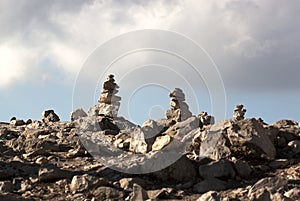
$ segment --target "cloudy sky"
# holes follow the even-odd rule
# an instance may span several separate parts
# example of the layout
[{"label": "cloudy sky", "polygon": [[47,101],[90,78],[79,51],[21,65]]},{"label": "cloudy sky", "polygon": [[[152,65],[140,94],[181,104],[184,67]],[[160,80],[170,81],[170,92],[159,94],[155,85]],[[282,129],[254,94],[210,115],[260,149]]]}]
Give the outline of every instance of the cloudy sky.
[{"label": "cloudy sky", "polygon": [[[146,29],[162,30],[180,34],[200,45],[211,57],[221,76],[226,93],[225,118],[231,117],[235,104],[243,103],[247,109],[246,117],[261,117],[268,123],[287,118],[300,121],[300,111],[299,107],[300,93],[299,89],[300,85],[300,28],[298,20],[300,16],[300,2],[296,0],[223,0],[156,0],[152,1],[134,0],[87,1],[83,0],[55,0],[51,1],[29,0],[25,1],[13,0],[0,0],[0,121],[7,121],[14,116],[20,119],[39,119],[44,109],[54,109],[63,120],[68,120],[70,113],[73,109],[74,98],[73,94],[76,82],[84,66],[95,51],[109,40],[129,32]],[[130,95],[130,116],[135,122],[140,123],[147,119],[149,113],[152,118],[163,115],[169,104],[168,91],[176,83],[186,91],[187,102],[193,105],[191,109],[195,115],[203,110],[213,113],[210,97],[212,89],[207,90],[203,87],[197,87],[195,81],[191,87],[199,100],[195,101],[187,88],[180,83],[180,78],[165,76],[167,88],[151,87],[138,88],[149,74],[168,75],[164,67],[166,58],[145,52],[141,55],[129,56],[118,64],[126,66],[126,71],[132,73],[123,84],[120,89],[120,95],[127,101],[126,96]],[[189,69],[174,60],[166,65],[169,69],[180,73],[182,80],[189,80]],[[98,91],[93,99],[97,96],[105,76],[96,74],[100,82],[99,86],[93,86],[93,90]],[[109,73],[116,73],[116,81],[125,74],[113,67]],[[140,66],[149,65],[138,72],[130,71],[135,66]],[[119,114],[129,117],[123,107]],[[206,85],[200,81],[198,86]],[[131,82],[132,88],[127,87]],[[116,50],[120,47],[115,45]],[[101,55],[97,56],[101,60]]]}]

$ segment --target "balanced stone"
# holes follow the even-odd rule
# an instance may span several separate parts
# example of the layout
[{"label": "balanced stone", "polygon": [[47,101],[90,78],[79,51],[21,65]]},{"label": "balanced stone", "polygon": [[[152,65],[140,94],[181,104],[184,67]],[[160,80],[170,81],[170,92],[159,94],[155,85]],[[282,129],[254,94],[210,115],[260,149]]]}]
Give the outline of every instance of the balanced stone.
[{"label": "balanced stone", "polygon": [[114,102],[119,102],[121,99],[121,97],[115,95],[118,91],[119,86],[115,83],[114,76],[115,75],[110,74],[107,79],[107,81],[105,81],[103,85],[103,89],[100,96],[98,100],[99,103],[103,103],[110,104]]},{"label": "balanced stone", "polygon": [[114,75],[110,74],[107,79],[108,80],[103,83],[103,88],[101,92],[101,94],[98,100],[99,104],[97,107],[97,111],[99,115],[102,115],[114,117],[117,116],[120,104],[121,97],[117,96],[118,90],[116,90],[120,87],[115,83]]},{"label": "balanced stone", "polygon": [[247,110],[242,108],[244,108],[245,107],[241,104],[239,105],[237,105],[234,110],[233,117],[234,120],[237,121],[242,120],[246,117],[244,117]]},{"label": "balanced stone", "polygon": [[189,110],[189,106],[184,102],[185,100],[185,95],[181,89],[179,88],[175,88],[169,95],[170,99],[171,97],[171,101],[170,103],[171,109],[167,110],[166,114],[167,118],[170,122],[170,123],[174,123],[178,122],[183,121],[192,116],[192,114]]}]

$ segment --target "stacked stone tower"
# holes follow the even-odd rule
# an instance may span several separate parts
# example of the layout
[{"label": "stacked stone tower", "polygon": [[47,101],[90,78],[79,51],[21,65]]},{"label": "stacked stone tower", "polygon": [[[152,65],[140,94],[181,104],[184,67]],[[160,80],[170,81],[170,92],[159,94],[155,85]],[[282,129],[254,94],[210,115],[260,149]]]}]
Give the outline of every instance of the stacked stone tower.
[{"label": "stacked stone tower", "polygon": [[244,107],[241,103],[240,105],[236,105],[235,110],[234,108],[233,119],[236,121],[242,120],[246,117],[244,117],[247,110],[242,108],[244,108]]},{"label": "stacked stone tower", "polygon": [[119,86],[115,83],[114,75],[110,74],[107,79],[108,80],[104,82],[102,92],[101,90],[101,94],[98,100],[99,104],[98,107],[100,116],[101,115],[113,117],[115,117],[117,116],[120,104],[121,97],[117,96]]},{"label": "stacked stone tower", "polygon": [[192,113],[190,111],[188,106],[185,102],[185,95],[181,89],[179,88],[175,88],[169,95],[169,96],[171,99],[170,106],[172,107],[167,111],[166,115],[168,120],[170,120],[170,123],[174,123],[186,120],[187,119],[192,116]]}]

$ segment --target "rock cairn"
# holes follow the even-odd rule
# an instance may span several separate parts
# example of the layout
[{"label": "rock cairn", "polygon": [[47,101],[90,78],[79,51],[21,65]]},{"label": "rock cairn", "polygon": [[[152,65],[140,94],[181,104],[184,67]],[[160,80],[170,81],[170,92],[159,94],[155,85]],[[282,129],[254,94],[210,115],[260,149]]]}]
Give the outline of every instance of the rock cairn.
[{"label": "rock cairn", "polygon": [[115,82],[114,75],[110,74],[107,79],[108,80],[104,82],[102,92],[101,90],[101,94],[98,100],[99,104],[98,108],[99,110],[99,114],[102,115],[106,116],[115,117],[117,116],[120,104],[121,97],[115,95],[118,93],[118,89],[119,87]]},{"label": "rock cairn", "polygon": [[198,116],[202,125],[204,126],[211,125],[215,123],[215,120],[213,116],[207,114],[209,113],[202,111]]},{"label": "rock cairn", "polygon": [[46,123],[53,122],[59,122],[60,120],[59,116],[53,111],[55,110],[50,109],[52,110],[47,110],[42,113],[42,122]]},{"label": "rock cairn", "polygon": [[242,108],[244,108],[244,105],[240,104],[238,106],[237,104],[234,110],[233,117],[233,118],[235,121],[239,121],[245,119],[245,117],[244,117],[247,110]]},{"label": "rock cairn", "polygon": [[166,117],[167,115],[167,119],[171,122],[169,123],[174,123],[186,120],[187,119],[192,116],[192,113],[190,111],[188,106],[185,102],[185,95],[181,89],[179,88],[175,88],[169,95],[170,99],[171,97],[171,101],[170,103],[171,109],[167,110]]}]

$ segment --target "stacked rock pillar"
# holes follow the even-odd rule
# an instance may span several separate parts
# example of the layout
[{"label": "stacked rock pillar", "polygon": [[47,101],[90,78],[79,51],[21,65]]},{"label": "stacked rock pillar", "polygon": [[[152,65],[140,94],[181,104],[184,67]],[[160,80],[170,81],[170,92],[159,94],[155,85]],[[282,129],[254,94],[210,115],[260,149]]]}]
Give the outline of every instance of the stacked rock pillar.
[{"label": "stacked rock pillar", "polygon": [[119,86],[115,83],[114,76],[112,74],[108,76],[107,81],[104,82],[102,92],[101,90],[101,94],[98,100],[99,104],[98,107],[99,111],[99,115],[102,115],[110,117],[116,117],[118,114],[118,109],[119,111],[121,97],[117,96]]}]

